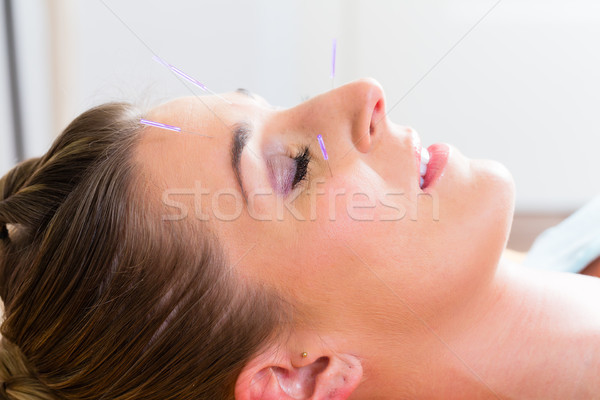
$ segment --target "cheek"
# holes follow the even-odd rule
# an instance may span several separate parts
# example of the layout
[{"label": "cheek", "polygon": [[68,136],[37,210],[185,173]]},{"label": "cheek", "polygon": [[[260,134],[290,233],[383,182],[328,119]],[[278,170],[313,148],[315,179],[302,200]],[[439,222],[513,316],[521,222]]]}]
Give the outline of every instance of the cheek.
[{"label": "cheek", "polygon": [[324,255],[331,271],[343,264],[344,271],[337,271],[334,278],[339,282],[342,277],[356,285],[352,289],[348,285],[345,290],[350,291],[358,288],[360,293],[376,295],[376,291],[386,290],[380,278],[393,282],[400,281],[406,270],[422,269],[424,263],[432,252],[424,247],[427,242],[427,231],[430,227],[425,218],[419,218],[416,212],[416,200],[401,190],[392,190],[386,187],[384,182],[364,180],[358,182],[353,177],[324,189],[329,194],[317,200],[319,232],[310,237],[319,237],[316,252]]},{"label": "cheek", "polygon": [[[432,317],[452,311],[491,280],[507,238],[513,209],[514,190],[512,179],[503,167],[496,163],[474,162],[469,174],[453,193],[439,199],[439,212],[428,198],[411,199],[406,196],[399,196],[390,201],[402,217],[389,222],[383,218],[391,209],[380,201],[382,193],[375,185],[360,188],[351,181],[344,184],[346,190],[371,194],[373,196],[338,196],[335,203],[335,221],[324,221],[321,228],[325,234],[317,252],[336,256],[327,260],[331,272],[342,259],[346,264],[344,274],[344,279],[352,278],[347,284],[355,284],[363,292],[379,297],[391,288],[425,317],[430,313]],[[347,208],[362,202],[363,208]],[[332,275],[332,279],[340,281],[340,276]],[[322,209],[328,204],[320,204]]]},{"label": "cheek", "polygon": [[[313,189],[313,198],[306,197],[299,202],[305,220],[265,221],[255,234],[260,240],[257,248],[249,253],[244,261],[260,279],[271,283],[300,301],[324,313],[332,307],[359,313],[368,305],[370,313],[389,309],[398,295],[424,318],[438,318],[440,314],[448,315],[491,277],[505,242],[512,212],[513,192],[511,180],[494,164],[474,165],[472,175],[463,177],[467,183],[451,195],[439,199],[439,219],[435,219],[430,211],[423,214],[419,211],[414,219],[415,201],[406,196],[386,197],[381,182],[350,177],[336,177]],[[419,199],[419,205],[428,204],[426,199]],[[395,212],[395,218],[385,218]],[[315,207],[312,219],[310,208]],[[256,221],[251,222],[257,228]]]},{"label": "cheek", "polygon": [[334,226],[330,226],[331,231],[343,236],[354,237],[357,231],[376,229],[381,226],[381,222],[387,223],[396,222],[415,217],[415,195],[411,194],[414,188],[399,188],[391,187],[378,175],[369,170],[364,169],[344,176],[337,176],[326,182],[317,190],[311,189],[312,194],[318,193],[310,201],[315,211],[316,219],[327,224],[335,222]]}]

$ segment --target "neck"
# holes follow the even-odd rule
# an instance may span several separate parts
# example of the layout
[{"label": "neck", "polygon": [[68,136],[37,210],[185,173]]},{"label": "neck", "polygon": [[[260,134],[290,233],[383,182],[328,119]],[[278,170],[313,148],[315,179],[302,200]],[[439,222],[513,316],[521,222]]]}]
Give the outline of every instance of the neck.
[{"label": "neck", "polygon": [[358,393],[356,398],[403,398],[401,393],[406,393],[406,398],[442,398],[446,399],[485,398],[512,399],[516,398],[577,399],[592,398],[600,392],[600,317],[600,279],[578,275],[532,271],[502,260],[489,290],[444,322],[426,327],[421,333],[395,342],[397,346],[389,349],[390,341],[385,341],[387,360],[377,360],[378,365],[371,365],[375,378]]}]

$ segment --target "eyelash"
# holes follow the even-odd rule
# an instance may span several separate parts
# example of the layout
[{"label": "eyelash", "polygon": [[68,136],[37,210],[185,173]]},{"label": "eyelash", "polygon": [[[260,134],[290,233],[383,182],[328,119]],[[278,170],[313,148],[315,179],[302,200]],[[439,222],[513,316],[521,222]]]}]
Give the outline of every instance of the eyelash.
[{"label": "eyelash", "polygon": [[309,151],[309,146],[302,148],[302,150],[297,156],[293,157],[296,167],[295,175],[294,176],[292,185],[292,189],[296,187],[300,183],[307,178],[308,168],[311,158]]}]

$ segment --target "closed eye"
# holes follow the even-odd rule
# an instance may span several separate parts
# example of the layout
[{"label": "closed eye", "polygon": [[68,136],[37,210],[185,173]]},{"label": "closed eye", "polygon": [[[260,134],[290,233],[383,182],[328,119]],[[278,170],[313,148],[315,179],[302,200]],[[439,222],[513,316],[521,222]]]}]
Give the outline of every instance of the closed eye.
[{"label": "closed eye", "polygon": [[305,147],[301,153],[294,158],[296,166],[296,169],[292,185],[292,190],[301,182],[307,177],[308,167],[311,158],[308,147]]},{"label": "closed eye", "polygon": [[288,154],[279,154],[268,157],[266,161],[268,169],[270,181],[273,188],[276,192],[283,196],[287,196],[303,181],[307,179],[308,175],[308,169],[311,158],[308,147],[304,147],[295,157]]}]

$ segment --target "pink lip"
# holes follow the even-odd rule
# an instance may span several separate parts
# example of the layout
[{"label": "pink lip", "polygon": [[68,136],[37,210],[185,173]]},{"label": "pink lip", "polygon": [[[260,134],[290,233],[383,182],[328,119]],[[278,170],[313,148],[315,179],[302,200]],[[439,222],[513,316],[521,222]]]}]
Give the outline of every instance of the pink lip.
[{"label": "pink lip", "polygon": [[446,143],[438,143],[427,147],[430,154],[430,160],[427,167],[427,171],[424,177],[423,189],[431,187],[442,177],[449,158],[450,148]]}]

